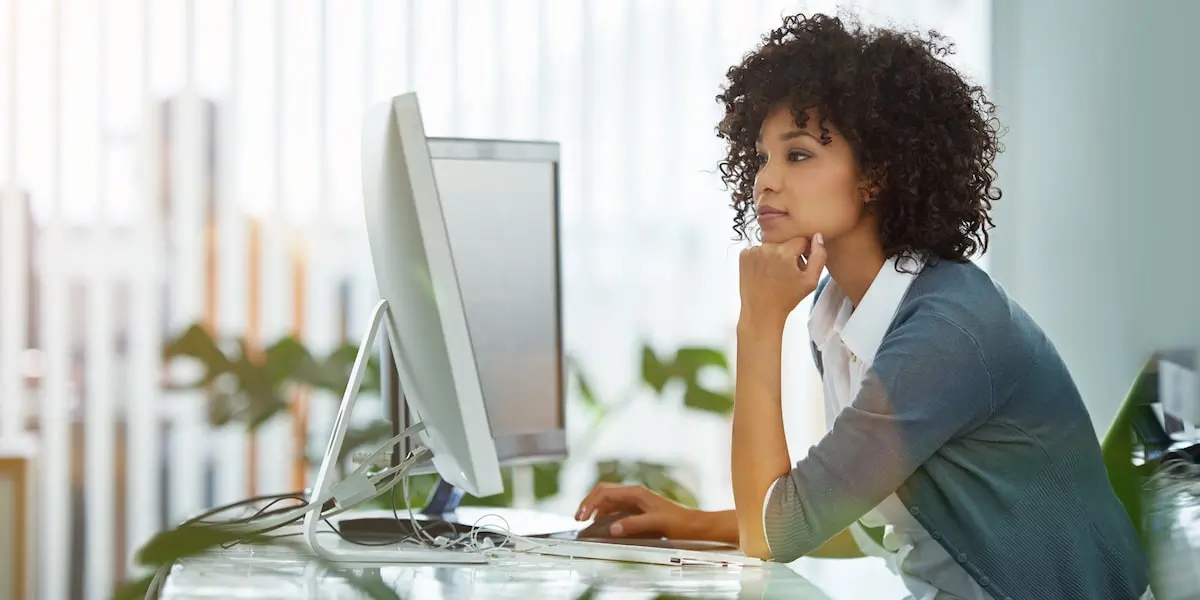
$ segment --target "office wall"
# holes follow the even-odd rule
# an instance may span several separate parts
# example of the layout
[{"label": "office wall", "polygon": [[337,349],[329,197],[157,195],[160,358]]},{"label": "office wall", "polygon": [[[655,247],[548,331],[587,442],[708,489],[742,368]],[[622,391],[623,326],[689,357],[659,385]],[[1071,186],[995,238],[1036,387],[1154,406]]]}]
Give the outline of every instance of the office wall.
[{"label": "office wall", "polygon": [[1196,98],[1200,96],[1200,73],[1195,46],[1195,28],[1200,22],[1200,3],[1178,0],[1131,2],[1124,0],[1007,0],[993,3],[993,97],[1009,130],[999,166],[1004,197],[996,205],[990,271],[1041,324],[1057,345],[1079,384],[1099,434],[1105,432],[1141,363],[1149,353],[1163,346],[1200,343],[1200,280],[1195,240],[1200,217],[1196,178],[1200,161]]}]

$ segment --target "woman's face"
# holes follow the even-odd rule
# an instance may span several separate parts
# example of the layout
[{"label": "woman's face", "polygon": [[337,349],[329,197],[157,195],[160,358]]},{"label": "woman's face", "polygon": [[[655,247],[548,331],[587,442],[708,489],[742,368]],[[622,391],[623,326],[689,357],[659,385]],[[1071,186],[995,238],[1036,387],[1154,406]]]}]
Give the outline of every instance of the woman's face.
[{"label": "woman's face", "polygon": [[788,106],[782,105],[768,113],[761,126],[757,146],[761,165],[755,179],[754,196],[757,219],[765,243],[780,243],[796,237],[810,238],[820,232],[828,244],[859,227],[867,214],[866,205],[868,198],[853,152],[845,138],[831,125],[826,123],[830,144],[822,144],[820,125],[815,111],[809,110],[805,128],[798,128]]}]

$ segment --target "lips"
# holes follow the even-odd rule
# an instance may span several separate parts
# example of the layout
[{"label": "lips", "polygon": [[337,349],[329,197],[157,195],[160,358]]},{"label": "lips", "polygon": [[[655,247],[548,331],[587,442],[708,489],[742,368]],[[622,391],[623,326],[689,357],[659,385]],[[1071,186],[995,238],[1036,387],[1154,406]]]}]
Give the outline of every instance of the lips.
[{"label": "lips", "polygon": [[786,212],[767,205],[760,205],[757,210],[757,218],[760,223],[774,220],[788,216]]}]

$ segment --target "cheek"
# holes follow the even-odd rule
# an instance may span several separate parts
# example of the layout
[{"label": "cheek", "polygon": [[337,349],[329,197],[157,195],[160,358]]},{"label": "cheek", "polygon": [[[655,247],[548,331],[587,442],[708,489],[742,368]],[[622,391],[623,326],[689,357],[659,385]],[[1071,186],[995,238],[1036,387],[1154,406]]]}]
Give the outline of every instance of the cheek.
[{"label": "cheek", "polygon": [[805,234],[814,234],[820,232],[826,235],[834,236],[854,228],[862,218],[865,211],[865,206],[859,196],[856,184],[853,178],[831,173],[829,177],[814,177],[798,183],[795,196],[796,206],[793,213],[798,225],[807,230]]},{"label": "cheek", "polygon": [[808,218],[802,214],[798,224],[805,229],[808,236],[819,232],[831,238],[835,238],[854,229],[859,223],[862,218],[864,211],[861,204],[848,197],[842,197],[835,199],[828,199],[818,206],[814,206]]}]

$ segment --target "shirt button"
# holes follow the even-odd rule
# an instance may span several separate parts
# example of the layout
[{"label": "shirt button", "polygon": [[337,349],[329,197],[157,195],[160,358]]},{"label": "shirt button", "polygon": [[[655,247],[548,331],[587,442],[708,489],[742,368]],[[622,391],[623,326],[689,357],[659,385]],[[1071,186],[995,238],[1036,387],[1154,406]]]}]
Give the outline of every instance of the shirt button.
[{"label": "shirt button", "polygon": [[967,555],[964,553],[960,553],[956,556],[956,560],[959,564],[963,564],[967,562]]},{"label": "shirt button", "polygon": [[915,506],[911,507],[910,507],[909,511],[911,515],[916,516],[920,515],[920,511],[919,507]]},{"label": "shirt button", "polygon": [[941,533],[937,531],[933,531],[931,534],[932,539],[936,541],[941,539],[942,537]]},{"label": "shirt button", "polygon": [[981,587],[987,587],[990,583],[990,579],[986,576],[982,576],[978,581]]}]

